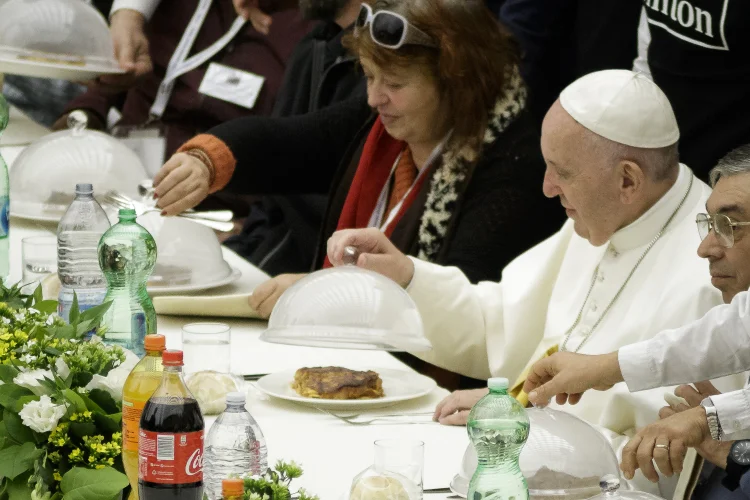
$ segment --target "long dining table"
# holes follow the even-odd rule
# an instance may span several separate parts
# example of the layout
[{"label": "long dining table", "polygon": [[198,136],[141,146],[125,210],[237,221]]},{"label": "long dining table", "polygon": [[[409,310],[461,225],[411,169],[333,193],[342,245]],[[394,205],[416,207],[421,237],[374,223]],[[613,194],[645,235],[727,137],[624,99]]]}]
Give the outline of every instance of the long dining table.
[{"label": "long dining table", "polygon": [[[459,469],[468,440],[465,427],[446,427],[421,418],[420,423],[373,423],[369,425],[352,425],[322,412],[311,406],[270,397],[258,390],[254,382],[247,382],[248,410],[257,421],[265,437],[270,465],[280,459],[297,461],[304,470],[304,475],[292,483],[292,490],[302,487],[324,500],[346,500],[354,476],[373,464],[374,442],[379,439],[421,440],[425,443],[424,464],[424,481],[425,497],[435,499],[452,498],[450,493],[429,491],[446,489]],[[259,337],[266,327],[266,322],[246,319],[204,318],[158,315],[158,332],[166,336],[168,349],[182,348],[181,328],[184,324],[200,321],[219,321],[229,324],[232,330],[230,346],[232,371],[239,374],[267,374],[309,366],[344,366],[354,369],[412,371],[409,367],[388,353],[379,351],[315,348],[272,344],[261,341]],[[55,234],[56,224],[10,217],[10,270],[9,283],[20,282],[22,275],[21,240],[28,236]],[[13,142],[0,142],[0,151],[10,165],[27,144],[41,136],[43,132],[15,109],[8,128]],[[250,292],[264,277],[254,266],[230,250],[223,247],[224,259],[243,274],[236,282],[219,288],[196,292],[211,295]],[[367,413],[420,413],[432,411],[440,400],[450,393],[437,386],[427,395]],[[206,417],[207,432],[216,417]],[[75,182],[85,182],[85,179],[71,179],[71,191]]]}]

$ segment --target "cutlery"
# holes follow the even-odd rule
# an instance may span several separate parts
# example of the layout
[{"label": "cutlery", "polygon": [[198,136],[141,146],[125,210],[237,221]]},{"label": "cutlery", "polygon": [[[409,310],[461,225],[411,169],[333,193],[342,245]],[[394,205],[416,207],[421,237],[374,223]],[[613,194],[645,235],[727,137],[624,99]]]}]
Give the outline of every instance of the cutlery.
[{"label": "cutlery", "polygon": [[268,375],[269,374],[249,374],[247,375],[243,375],[243,379],[246,381],[256,381]]},{"label": "cutlery", "polygon": [[[225,220],[228,213],[231,217],[231,211],[215,211],[219,214],[214,216],[212,212],[186,212],[179,215],[179,217],[185,218],[223,232],[231,232],[234,228],[234,224]],[[151,212],[161,212],[161,208],[151,207],[131,199],[114,191],[110,191],[105,194],[103,202],[116,208],[133,208],[139,216]]]},{"label": "cutlery", "polygon": [[[376,422],[386,422],[408,424],[415,424],[436,423],[432,421],[433,412],[390,414],[372,414],[368,415],[358,414],[344,416],[329,411],[319,407],[314,407],[318,410],[351,425],[370,425]],[[407,420],[413,418],[416,420]]]}]

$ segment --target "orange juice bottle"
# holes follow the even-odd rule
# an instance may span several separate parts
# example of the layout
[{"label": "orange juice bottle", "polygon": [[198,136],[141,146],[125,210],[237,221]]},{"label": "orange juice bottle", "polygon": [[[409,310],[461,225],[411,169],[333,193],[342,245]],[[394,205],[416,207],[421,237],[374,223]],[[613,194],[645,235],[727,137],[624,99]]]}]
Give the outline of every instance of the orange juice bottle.
[{"label": "orange juice bottle", "polygon": [[162,353],[165,349],[165,336],[156,334],[145,336],[144,346],[146,354],[133,369],[126,380],[123,387],[122,418],[123,429],[122,433],[123,449],[122,455],[124,468],[131,485],[130,500],[138,500],[138,445],[139,427],[141,416],[144,406],[161,382],[163,369],[162,360]]},{"label": "orange juice bottle", "polygon": [[237,478],[229,478],[222,480],[222,494],[223,500],[241,500],[244,496],[244,480]]}]

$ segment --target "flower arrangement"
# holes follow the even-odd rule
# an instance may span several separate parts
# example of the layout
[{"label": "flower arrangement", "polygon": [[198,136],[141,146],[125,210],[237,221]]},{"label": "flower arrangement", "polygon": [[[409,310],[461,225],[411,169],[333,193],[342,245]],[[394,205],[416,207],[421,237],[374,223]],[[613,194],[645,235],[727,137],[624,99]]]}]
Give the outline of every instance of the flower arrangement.
[{"label": "flower arrangement", "polygon": [[[70,312],[70,322],[66,323],[55,314],[57,302],[43,300],[40,287],[31,295],[22,294],[18,286],[8,288],[0,284],[0,477],[0,499],[65,500],[111,500],[128,484],[121,461],[121,393],[124,380],[138,359],[134,354],[115,346],[105,346],[97,336],[102,334],[101,321],[109,303],[80,313],[75,299]],[[95,334],[89,341],[83,340],[91,331]]]},{"label": "flower arrangement", "polygon": [[312,495],[302,489],[293,494],[290,492],[290,484],[292,480],[301,477],[303,473],[302,469],[295,461],[285,462],[280,460],[276,464],[275,468],[270,468],[261,476],[245,477],[244,480],[245,491],[244,500],[319,500],[317,496]]}]

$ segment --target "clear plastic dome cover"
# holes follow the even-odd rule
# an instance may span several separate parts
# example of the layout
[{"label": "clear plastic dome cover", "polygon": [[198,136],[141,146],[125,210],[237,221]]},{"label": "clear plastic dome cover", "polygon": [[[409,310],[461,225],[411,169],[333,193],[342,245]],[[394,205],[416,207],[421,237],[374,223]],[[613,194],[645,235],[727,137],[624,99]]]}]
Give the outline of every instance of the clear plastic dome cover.
[{"label": "clear plastic dome cover", "polygon": [[645,492],[633,490],[623,490],[621,481],[619,477],[614,475],[609,475],[601,478],[600,483],[601,493],[592,497],[591,500],[663,500],[661,497]]},{"label": "clear plastic dome cover", "polygon": [[[530,497],[538,499],[581,500],[587,499],[600,493],[600,479],[610,474],[619,479],[619,463],[608,441],[602,434],[587,423],[573,415],[557,410],[532,408],[527,410],[530,423],[529,437],[520,455],[520,467],[527,481]],[[477,466],[477,455],[470,443],[464,455],[460,473],[454,479],[452,487],[457,493],[466,495],[469,482]]]},{"label": "clear plastic dome cover", "polygon": [[87,0],[0,0],[0,72],[71,79],[82,76],[82,71],[97,74],[122,72],[113,56],[113,46],[106,20]]},{"label": "clear plastic dome cover", "polygon": [[56,132],[45,136],[26,147],[13,163],[10,171],[11,213],[16,216],[38,220],[59,221],[74,198],[76,183],[89,183],[93,185],[95,197],[101,202],[106,191],[115,190],[138,200],[138,183],[148,177],[144,167],[136,154],[111,136],[97,131],[86,130],[80,122],[74,129]]},{"label": "clear plastic dome cover", "polygon": [[150,212],[138,217],[137,222],[149,231],[156,241],[158,252],[156,266],[148,282],[149,290],[154,290],[160,287],[199,285],[216,282],[232,275],[232,269],[224,259],[220,244],[216,235],[212,229],[184,218],[176,217],[162,217],[158,212]]},{"label": "clear plastic dome cover", "polygon": [[398,284],[379,274],[352,266],[344,266],[314,272],[300,280],[282,294],[272,312],[267,329],[261,336],[261,340],[276,343],[319,347],[419,352],[429,350],[433,347],[424,336],[423,325],[417,307],[411,298]]}]

